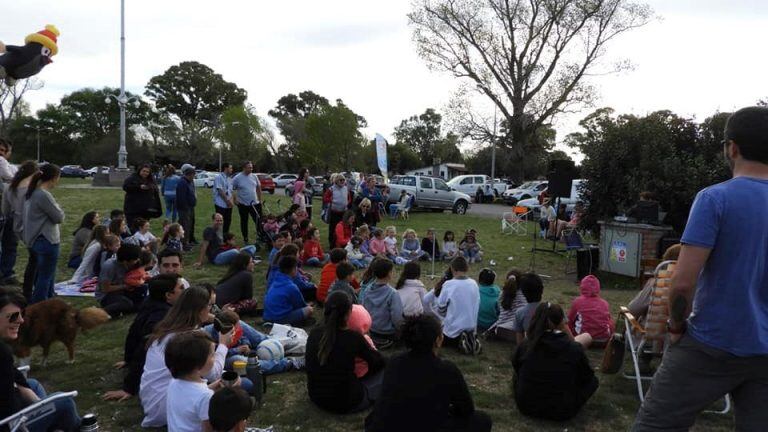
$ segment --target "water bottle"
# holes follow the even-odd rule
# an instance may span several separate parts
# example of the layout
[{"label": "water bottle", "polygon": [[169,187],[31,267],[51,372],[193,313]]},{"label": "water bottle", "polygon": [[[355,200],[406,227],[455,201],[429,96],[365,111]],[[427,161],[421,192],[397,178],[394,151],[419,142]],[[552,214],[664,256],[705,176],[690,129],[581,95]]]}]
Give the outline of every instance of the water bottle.
[{"label": "water bottle", "polygon": [[92,432],[99,431],[99,427],[96,414],[88,413],[83,416],[81,420],[80,432]]},{"label": "water bottle", "polygon": [[256,352],[251,352],[248,356],[246,370],[246,375],[253,384],[253,396],[256,402],[257,406],[260,406],[264,391],[265,384],[262,372],[261,372],[258,358]]}]

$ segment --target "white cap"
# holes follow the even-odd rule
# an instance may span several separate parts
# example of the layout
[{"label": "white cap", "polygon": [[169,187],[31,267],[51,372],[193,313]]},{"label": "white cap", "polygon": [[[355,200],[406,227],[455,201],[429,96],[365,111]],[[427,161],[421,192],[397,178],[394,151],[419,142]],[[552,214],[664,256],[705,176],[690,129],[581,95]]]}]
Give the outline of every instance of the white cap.
[{"label": "white cap", "polygon": [[195,171],[195,167],[193,165],[189,164],[183,164],[181,167],[181,169],[182,173],[186,173],[188,171]]}]

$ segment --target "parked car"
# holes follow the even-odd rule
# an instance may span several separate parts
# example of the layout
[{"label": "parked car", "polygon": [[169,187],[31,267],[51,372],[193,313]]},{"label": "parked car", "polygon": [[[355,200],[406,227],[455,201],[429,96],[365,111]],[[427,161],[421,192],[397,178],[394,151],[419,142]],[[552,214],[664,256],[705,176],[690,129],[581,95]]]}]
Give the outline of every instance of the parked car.
[{"label": "parked car", "polygon": [[215,178],[218,173],[210,172],[203,171],[195,175],[194,182],[195,187],[199,187],[212,188],[214,184]]},{"label": "parked car", "polygon": [[277,187],[285,187],[290,183],[295,181],[299,177],[295,174],[280,174],[280,175],[274,178],[273,178],[275,183]]},{"label": "parked car", "polygon": [[504,202],[510,205],[516,205],[518,201],[538,196],[541,192],[547,188],[548,182],[545,180],[538,180],[525,182],[523,184],[516,188],[506,190],[502,195]]},{"label": "parked car", "polygon": [[276,186],[275,182],[273,178],[270,174],[264,173],[255,173],[255,174],[259,180],[261,188],[263,192],[267,192],[274,195]]},{"label": "parked car", "polygon": [[[567,207],[566,211],[572,211],[577,201],[583,201],[581,194],[581,186],[584,181],[583,179],[574,179],[572,182],[571,192],[569,197],[559,197],[559,204],[565,204]],[[541,206],[541,201],[537,195],[523,200],[518,201],[516,205],[531,208],[536,214]],[[551,203],[555,207],[558,203],[558,201],[557,199]]]},{"label": "parked car", "polygon": [[389,203],[398,202],[402,189],[414,197],[414,208],[432,209],[436,211],[442,211],[448,209],[457,214],[465,214],[470,206],[471,199],[469,195],[458,191],[452,190],[443,179],[426,176],[413,176],[406,175],[393,177],[390,181],[389,186],[390,190]]},{"label": "parked car", "polygon": [[84,171],[91,177],[92,177],[101,170],[102,172],[109,171],[109,167],[105,166],[94,166]]},{"label": "parked car", "polygon": [[77,165],[66,165],[61,168],[61,177],[79,178],[83,179],[89,176],[88,172],[85,171],[81,166]]},{"label": "parked car", "polygon": [[[322,177],[311,177],[311,175],[308,179],[309,186],[305,185],[305,196],[307,192],[311,192],[313,196],[318,196],[322,195],[323,191],[323,186],[324,180]],[[288,196],[293,196],[294,190],[295,180],[285,186],[285,194]],[[322,179],[319,181],[316,179]]]},{"label": "parked car", "polygon": [[[478,188],[481,187],[485,190],[484,186],[490,183],[490,177],[486,175],[461,175],[451,179],[447,183],[450,187],[458,191],[474,196]],[[497,179],[494,180],[493,187],[496,191],[496,195],[500,195],[507,190],[507,184]]]}]

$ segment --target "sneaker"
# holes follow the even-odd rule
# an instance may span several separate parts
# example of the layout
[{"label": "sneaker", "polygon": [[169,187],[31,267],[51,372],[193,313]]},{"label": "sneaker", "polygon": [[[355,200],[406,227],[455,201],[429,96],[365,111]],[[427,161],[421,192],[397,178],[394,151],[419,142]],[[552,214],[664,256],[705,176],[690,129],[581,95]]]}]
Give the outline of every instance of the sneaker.
[{"label": "sneaker", "polygon": [[465,331],[460,334],[459,349],[461,353],[465,354],[475,356],[480,354],[482,350],[481,344],[474,331]]}]

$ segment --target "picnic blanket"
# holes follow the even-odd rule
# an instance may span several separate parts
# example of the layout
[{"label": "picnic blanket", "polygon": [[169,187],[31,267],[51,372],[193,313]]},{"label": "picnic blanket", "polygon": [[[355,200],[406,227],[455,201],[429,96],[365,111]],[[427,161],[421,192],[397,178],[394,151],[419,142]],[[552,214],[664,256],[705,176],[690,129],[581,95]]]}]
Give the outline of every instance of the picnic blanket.
[{"label": "picnic blanket", "polygon": [[66,281],[55,284],[54,288],[55,292],[58,296],[75,297],[95,297],[95,288],[98,282],[98,278],[92,278],[80,284],[70,281]]}]

